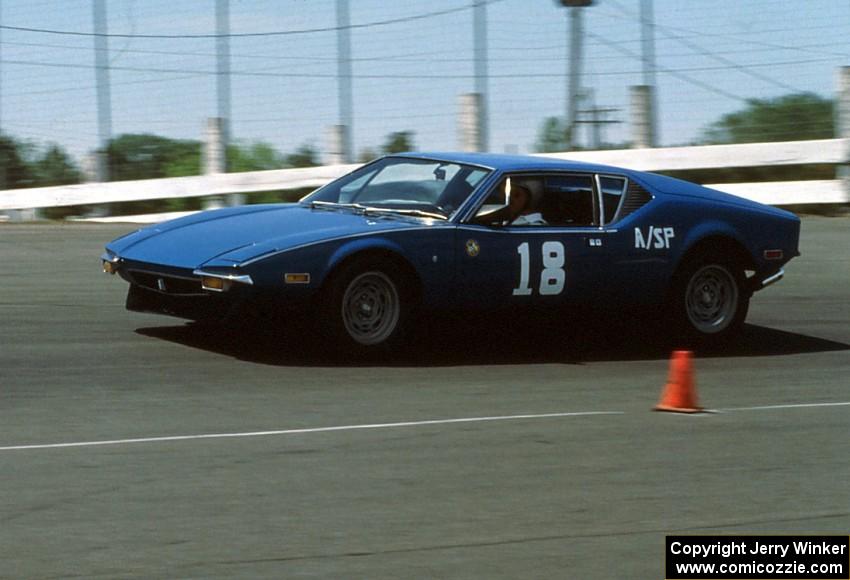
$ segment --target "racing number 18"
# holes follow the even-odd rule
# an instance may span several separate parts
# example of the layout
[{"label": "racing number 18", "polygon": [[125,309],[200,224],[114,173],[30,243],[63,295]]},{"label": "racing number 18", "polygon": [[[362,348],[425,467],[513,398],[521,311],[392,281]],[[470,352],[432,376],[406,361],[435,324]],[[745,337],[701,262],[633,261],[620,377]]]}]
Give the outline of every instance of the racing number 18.
[{"label": "racing number 18", "polygon": [[[563,243],[550,241],[542,244],[542,254],[543,268],[540,275],[539,294],[544,295],[557,295],[563,291],[565,280],[565,272],[563,268],[565,261]],[[524,242],[518,246],[517,251],[520,256],[520,279],[519,286],[513,290],[513,295],[518,296],[532,295],[532,289],[529,284],[530,270],[530,259],[529,242]]]}]

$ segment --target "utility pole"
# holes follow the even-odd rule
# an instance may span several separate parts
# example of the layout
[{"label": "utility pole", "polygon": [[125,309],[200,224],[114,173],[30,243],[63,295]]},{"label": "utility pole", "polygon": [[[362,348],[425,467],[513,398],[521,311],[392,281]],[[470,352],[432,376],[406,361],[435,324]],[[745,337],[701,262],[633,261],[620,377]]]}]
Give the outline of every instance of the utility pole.
[{"label": "utility pole", "polygon": [[474,5],[474,68],[475,84],[474,91],[479,95],[477,105],[478,141],[479,151],[487,151],[489,147],[489,112],[487,95],[488,91],[488,70],[486,2],[482,0],[475,0]]},{"label": "utility pole", "polygon": [[227,169],[226,151],[230,138],[231,104],[230,69],[230,52],[229,37],[230,33],[229,20],[229,0],[216,0],[216,16],[217,92],[219,127],[222,142],[223,156],[221,171],[226,173]]},{"label": "utility pole", "polygon": [[583,100],[590,108],[577,111],[578,117],[575,123],[588,125],[588,141],[592,150],[599,150],[605,142],[605,136],[604,129],[607,125],[619,123],[620,121],[613,119],[608,119],[608,115],[619,112],[619,108],[601,107],[597,106],[594,92],[591,88],[586,90],[583,96]]},{"label": "utility pole", "polygon": [[349,5],[348,0],[337,0],[336,5],[337,27],[338,69],[339,128],[340,134],[342,163],[353,163],[353,108],[352,85],[351,40]]},{"label": "utility pole", "polygon": [[108,160],[108,148],[112,132],[111,94],[109,70],[109,61],[106,12],[105,0],[93,0],[93,13],[95,60],[98,129],[99,139],[99,149],[97,153],[96,170],[97,181],[103,182],[110,180],[110,170]]},{"label": "utility pole", "polygon": [[[0,190],[6,190],[6,166],[5,159],[0,158]],[[2,68],[0,68],[0,104],[2,104]],[[0,2],[0,24],[2,21],[2,2]],[[2,117],[0,114],[0,136],[2,136]],[[0,56],[2,56],[2,42],[0,42]],[[0,64],[2,62],[2,58],[0,58]],[[0,109],[0,113],[2,113],[2,109]],[[0,32],[2,32],[1,28]]]},{"label": "utility pole", "polygon": [[[0,135],[2,135],[2,85],[3,87],[2,78],[2,64],[0,64]],[[2,29],[0,29],[0,56],[2,56]],[[2,2],[0,2],[0,23],[2,23]],[[4,179],[0,184],[0,189],[4,188]],[[2,58],[0,58],[0,63],[2,63]]]},{"label": "utility pole", "polygon": [[593,0],[559,0],[559,4],[568,9],[569,27],[569,51],[567,78],[566,113],[566,142],[568,150],[572,150],[575,146],[577,129],[576,125],[578,109],[582,94],[580,83],[581,74],[583,34],[582,9],[593,4]]},{"label": "utility pole", "polygon": [[[850,67],[845,66],[838,69],[838,82],[836,98],[836,119],[835,136],[842,139],[846,139],[850,138]],[[850,201],[850,168],[847,164],[837,165],[837,177],[844,182],[845,199]],[[845,157],[850,154],[850,150],[845,150]]]},{"label": "utility pole", "polygon": [[645,116],[648,133],[648,142],[647,146],[652,147],[656,146],[658,139],[657,114],[655,50],[653,0],[641,0],[641,17],[642,75],[646,93],[645,110],[641,114]]}]

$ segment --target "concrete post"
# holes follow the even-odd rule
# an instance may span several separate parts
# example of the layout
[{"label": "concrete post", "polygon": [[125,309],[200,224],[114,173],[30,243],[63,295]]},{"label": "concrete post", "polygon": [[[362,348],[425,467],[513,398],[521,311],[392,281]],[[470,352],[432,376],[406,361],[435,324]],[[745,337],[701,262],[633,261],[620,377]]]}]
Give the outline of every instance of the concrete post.
[{"label": "concrete post", "polygon": [[351,157],[345,150],[345,146],[347,141],[347,127],[344,125],[333,125],[327,129],[327,146],[325,154],[325,163],[329,165],[346,164]]},{"label": "concrete post", "polygon": [[[227,153],[226,149],[227,137],[227,120],[220,117],[207,118],[202,155],[203,175],[213,175],[227,172]],[[206,199],[203,204],[204,209],[214,209],[226,206],[235,206],[244,204],[244,196],[240,194],[229,194],[225,196],[215,196]]]},{"label": "concrete post", "polygon": [[478,93],[469,93],[460,95],[459,102],[458,125],[458,144],[461,151],[468,152],[478,152],[483,150],[482,133],[480,124],[482,119],[481,110],[482,96]]},{"label": "concrete post", "polygon": [[[84,179],[88,182],[102,183],[110,180],[109,159],[108,153],[104,150],[96,150],[88,155],[84,162],[83,171],[84,175]],[[110,206],[107,204],[97,204],[89,207],[85,215],[88,217],[102,217],[110,215]]]},{"label": "concrete post", "polygon": [[632,148],[648,148],[656,146],[653,115],[653,96],[654,94],[653,87],[646,85],[639,85],[630,87],[630,110],[632,141]]},{"label": "concrete post", "polygon": [[208,175],[226,172],[226,149],[224,143],[226,142],[224,121],[221,117],[207,118],[203,152],[203,174]]},{"label": "concrete post", "polygon": [[[838,68],[838,83],[836,99],[835,133],[837,138],[850,139],[850,67],[846,66]],[[845,149],[844,164],[838,166],[837,171],[837,178],[844,181],[845,201],[850,202],[850,145]]]}]

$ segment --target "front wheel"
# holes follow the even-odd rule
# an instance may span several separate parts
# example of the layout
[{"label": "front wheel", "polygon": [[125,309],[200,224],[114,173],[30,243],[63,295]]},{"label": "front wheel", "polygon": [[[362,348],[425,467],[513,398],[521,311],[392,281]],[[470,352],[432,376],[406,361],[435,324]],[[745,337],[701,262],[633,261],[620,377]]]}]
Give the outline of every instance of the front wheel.
[{"label": "front wheel", "polygon": [[716,344],[721,343],[740,330],[746,317],[749,304],[749,294],[746,288],[744,270],[736,264],[717,257],[705,256],[686,263],[677,275],[673,288],[673,293],[671,302],[672,314],[685,339],[689,339],[696,342]]},{"label": "front wheel", "polygon": [[400,342],[410,309],[409,293],[403,279],[378,260],[356,260],[346,265],[334,275],[321,298],[323,314],[321,323],[332,340],[344,351],[356,354],[367,354],[385,351]]}]

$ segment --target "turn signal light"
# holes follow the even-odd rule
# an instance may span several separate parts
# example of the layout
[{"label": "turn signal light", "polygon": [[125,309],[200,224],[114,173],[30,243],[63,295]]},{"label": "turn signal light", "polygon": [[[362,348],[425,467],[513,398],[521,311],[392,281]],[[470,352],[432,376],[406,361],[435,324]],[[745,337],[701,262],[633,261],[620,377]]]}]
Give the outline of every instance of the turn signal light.
[{"label": "turn signal light", "polygon": [[284,278],[286,284],[310,284],[310,273],[286,273]]},{"label": "turn signal light", "polygon": [[203,289],[220,292],[228,290],[231,284],[230,280],[209,276],[205,276],[201,278],[202,287]]}]

